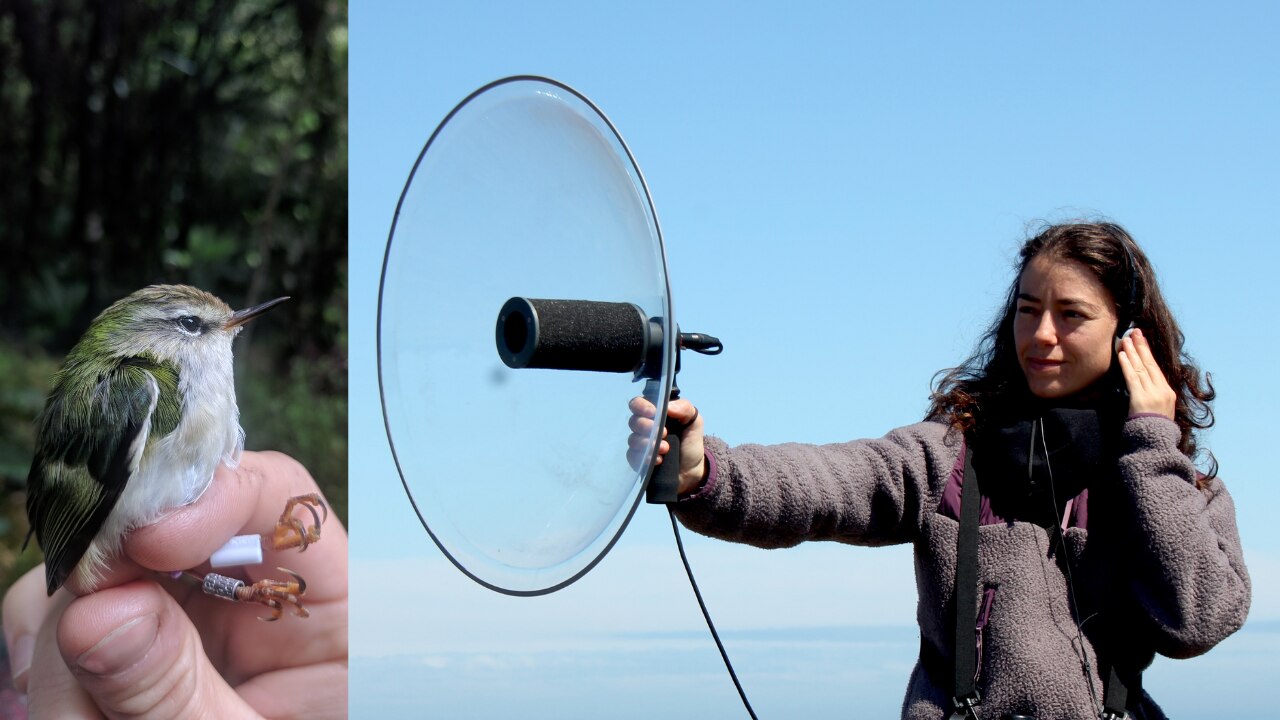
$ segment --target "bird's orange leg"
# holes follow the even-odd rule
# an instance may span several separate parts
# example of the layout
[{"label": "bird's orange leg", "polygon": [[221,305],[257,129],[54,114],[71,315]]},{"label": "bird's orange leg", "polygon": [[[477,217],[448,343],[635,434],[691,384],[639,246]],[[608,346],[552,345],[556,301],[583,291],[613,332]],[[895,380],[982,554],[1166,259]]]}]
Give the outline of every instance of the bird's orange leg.
[{"label": "bird's orange leg", "polygon": [[[311,543],[318,541],[321,537],[320,528],[328,515],[328,507],[318,493],[312,493],[290,498],[287,502],[274,531],[272,542],[273,549],[278,551],[298,547],[304,552]],[[293,516],[294,510],[300,505],[304,507],[311,513],[313,523],[309,526]],[[324,513],[323,520],[316,508],[322,509]]]},{"label": "bird's orange leg", "polygon": [[284,581],[265,579],[251,584],[214,573],[206,574],[202,580],[202,588],[205,593],[233,601],[260,603],[272,609],[271,617],[260,617],[263,621],[273,622],[280,618],[286,605],[293,606],[295,615],[304,618],[309,617],[309,613],[303,605],[301,599],[306,591],[306,582],[301,576],[285,568],[276,568],[281,572],[288,574],[293,579]]}]

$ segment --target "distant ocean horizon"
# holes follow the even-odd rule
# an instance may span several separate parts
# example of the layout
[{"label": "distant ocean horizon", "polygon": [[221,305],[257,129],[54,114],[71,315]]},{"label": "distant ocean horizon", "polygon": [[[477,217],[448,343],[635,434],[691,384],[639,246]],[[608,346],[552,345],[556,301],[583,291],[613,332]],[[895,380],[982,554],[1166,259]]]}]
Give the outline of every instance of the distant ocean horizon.
[{"label": "distant ocean horizon", "polygon": [[[604,634],[575,642],[571,648],[501,652],[450,652],[351,659],[351,718],[434,717],[457,719],[560,718],[736,720],[747,716],[707,632],[675,631]],[[840,626],[746,630],[721,633],[738,675],[759,718],[831,717],[896,718],[918,650],[919,632],[915,626]],[[1172,718],[1230,718],[1242,720],[1267,720],[1276,717],[1274,690],[1280,674],[1275,661],[1280,620],[1254,620],[1206,655],[1186,661],[1158,657],[1144,675],[1144,687]]]}]

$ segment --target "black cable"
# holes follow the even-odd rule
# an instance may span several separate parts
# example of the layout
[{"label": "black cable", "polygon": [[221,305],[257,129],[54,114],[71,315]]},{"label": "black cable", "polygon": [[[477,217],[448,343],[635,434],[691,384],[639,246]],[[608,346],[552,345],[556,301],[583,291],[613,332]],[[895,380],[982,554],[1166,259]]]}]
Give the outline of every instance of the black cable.
[{"label": "black cable", "polygon": [[[1083,636],[1078,602],[1075,594],[1070,555],[1065,539],[1065,530],[1060,526],[1066,523],[1065,517],[1061,522],[1057,519],[1058,509],[1052,469],[1049,458],[1049,452],[1045,438],[1043,417],[1039,418],[1041,444],[1044,450],[1045,462],[1049,477],[1050,498],[1054,511],[1055,533],[1058,546],[1065,567],[1072,617],[1075,622],[1083,670],[1094,707],[1105,709],[1100,701],[1089,670],[1087,652]],[[1032,442],[1035,438],[1035,423],[1033,423]]]},{"label": "black cable", "polygon": [[674,511],[669,503],[667,506],[679,554],[697,601],[728,672],[746,709],[752,720],[758,720],[754,711],[737,676],[716,630],[703,599],[686,556]]}]

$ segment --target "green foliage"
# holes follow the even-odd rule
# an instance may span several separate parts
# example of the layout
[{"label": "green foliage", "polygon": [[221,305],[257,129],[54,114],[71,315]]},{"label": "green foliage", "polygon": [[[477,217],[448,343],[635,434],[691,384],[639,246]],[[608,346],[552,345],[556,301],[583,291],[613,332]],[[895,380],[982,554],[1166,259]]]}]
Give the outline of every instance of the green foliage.
[{"label": "green foliage", "polygon": [[34,420],[44,404],[58,360],[35,351],[23,352],[13,344],[0,342],[0,486],[10,490],[23,484],[30,465],[35,431]]},{"label": "green foliage", "polygon": [[328,352],[290,355],[283,369],[278,364],[280,330],[294,322],[290,315],[292,301],[268,313],[237,340],[237,397],[241,412],[241,422],[246,432],[246,448],[253,450],[277,450],[289,454],[306,466],[329,500],[335,514],[346,524],[347,516],[347,304],[348,284],[347,265],[344,258],[336,267],[335,302],[327,306],[317,323],[333,336],[334,344]]},{"label": "green foliage", "polygon": [[35,434],[34,420],[44,404],[58,360],[34,350],[20,350],[15,343],[0,342],[0,589],[5,588],[24,572],[40,562],[40,552],[33,546],[20,555],[19,550],[28,530],[25,512],[25,494],[22,490],[30,467]]},{"label": "green foliage", "polygon": [[283,293],[305,299],[299,322],[288,325],[290,343],[324,351],[334,346],[334,328],[310,325],[333,300],[337,264],[346,250],[346,4],[333,0],[175,2],[171,0],[127,2],[11,0],[0,8],[0,174],[11,181],[0,197],[0,253],[9,260],[0,287],[0,327],[64,352],[95,313],[117,298],[152,282],[187,282],[218,294],[233,304],[247,304]]},{"label": "green foliage", "polygon": [[345,394],[317,393],[315,387],[345,387],[345,366],[330,358],[311,360],[296,358],[285,376],[279,377],[248,371],[239,372],[238,393],[242,424],[246,432],[246,448],[253,450],[280,450],[288,453],[307,467],[328,499],[332,510],[346,525],[347,509],[347,398]]}]

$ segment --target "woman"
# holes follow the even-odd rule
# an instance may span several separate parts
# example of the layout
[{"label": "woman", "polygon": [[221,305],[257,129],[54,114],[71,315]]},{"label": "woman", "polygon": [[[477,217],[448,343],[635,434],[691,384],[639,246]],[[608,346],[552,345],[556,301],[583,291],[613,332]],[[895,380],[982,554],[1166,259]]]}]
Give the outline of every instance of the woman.
[{"label": "woman", "polygon": [[[861,545],[914,544],[922,651],[907,688],[903,718],[977,717],[1096,718],[1121,707],[1137,718],[1163,716],[1140,686],[1140,673],[1156,652],[1178,658],[1204,653],[1244,623],[1251,594],[1230,498],[1209,455],[1205,473],[1198,470],[1196,432],[1212,425],[1212,388],[1182,350],[1183,336],[1162,296],[1147,258],[1123,229],[1107,222],[1052,225],[1025,243],[1007,303],[972,357],[938,382],[926,420],[876,439],[833,445],[729,446],[703,434],[703,420],[686,400],[671,403],[669,414],[690,425],[682,434],[678,515],[685,525],[706,535],[766,547],[790,546],[805,540],[837,540]],[[956,616],[957,537],[967,468],[979,487],[975,579],[962,606],[979,608],[974,619]],[[633,448],[651,427],[654,406],[638,398],[632,404]],[[969,666],[955,647],[968,628],[976,629]],[[959,686],[970,665],[976,676],[973,694]]]}]

